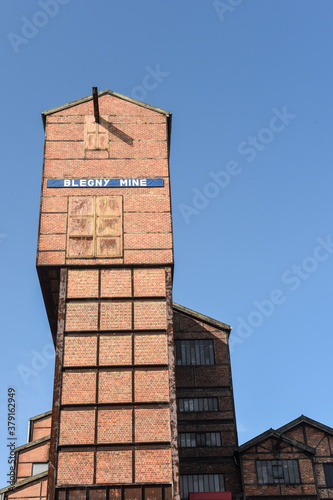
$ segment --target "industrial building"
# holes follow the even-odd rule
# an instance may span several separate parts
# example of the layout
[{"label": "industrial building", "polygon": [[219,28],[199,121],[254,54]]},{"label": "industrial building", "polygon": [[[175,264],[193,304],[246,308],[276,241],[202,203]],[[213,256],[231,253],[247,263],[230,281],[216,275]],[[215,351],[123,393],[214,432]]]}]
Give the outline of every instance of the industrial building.
[{"label": "industrial building", "polygon": [[45,141],[37,261],[37,269],[56,353],[52,411],[30,418],[28,443],[15,449],[16,484],[0,490],[5,500],[35,499],[62,500],[210,500],[276,498],[297,499],[333,498],[333,429],[303,417],[275,431],[271,430],[238,448],[229,348],[230,326],[174,303],[172,299],[173,249],[169,165],[171,113],[107,90],[99,93],[95,87],[92,95],[44,112]]}]

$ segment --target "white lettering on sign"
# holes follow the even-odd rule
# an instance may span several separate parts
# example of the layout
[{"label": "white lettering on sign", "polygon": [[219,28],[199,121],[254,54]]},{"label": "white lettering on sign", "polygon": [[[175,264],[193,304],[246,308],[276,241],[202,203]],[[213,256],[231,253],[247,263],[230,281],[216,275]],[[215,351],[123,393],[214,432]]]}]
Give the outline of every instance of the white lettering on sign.
[{"label": "white lettering on sign", "polygon": [[118,178],[114,179],[107,178],[107,179],[88,179],[47,179],[47,188],[60,188],[67,187],[80,188],[91,187],[95,188],[104,187],[110,188],[121,187],[164,187],[164,178],[152,178],[154,179],[138,178],[134,179],[128,178],[122,179]]}]

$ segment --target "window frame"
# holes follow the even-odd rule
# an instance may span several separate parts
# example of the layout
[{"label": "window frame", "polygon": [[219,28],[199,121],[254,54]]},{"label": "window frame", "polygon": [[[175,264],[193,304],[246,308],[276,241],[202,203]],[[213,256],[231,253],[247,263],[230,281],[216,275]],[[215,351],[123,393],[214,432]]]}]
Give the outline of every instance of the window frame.
[{"label": "window frame", "polygon": [[[32,476],[39,474],[41,474],[43,472],[47,472],[48,470],[49,462],[48,462],[42,461],[44,462],[33,462],[32,465],[31,472]],[[34,472],[34,467],[37,465],[46,465],[46,469],[43,471],[38,472]]]},{"label": "window frame", "polygon": [[[256,465],[257,481],[259,485],[276,484],[287,484],[291,485],[296,484],[301,484],[301,480],[299,464],[299,459],[269,459],[267,460],[256,460]],[[294,480],[290,480],[291,475]]]},{"label": "window frame", "polygon": [[180,413],[203,412],[215,412],[219,411],[219,397],[204,397],[200,398],[192,397],[187,398],[177,398],[177,411]]},{"label": "window frame", "polygon": [[202,493],[207,492],[225,492],[225,475],[220,473],[211,473],[209,474],[180,474],[180,487],[181,499],[185,500],[189,498],[189,494],[198,492]]},{"label": "window frame", "polygon": [[221,432],[217,431],[211,432],[178,432],[178,442],[179,448],[197,448],[208,447],[213,448],[222,446],[222,439]]},{"label": "window frame", "polygon": [[176,339],[175,342],[175,366],[215,366],[214,339]]},{"label": "window frame", "polygon": [[326,487],[329,488],[333,488],[333,463],[323,463],[324,472],[325,476]]}]

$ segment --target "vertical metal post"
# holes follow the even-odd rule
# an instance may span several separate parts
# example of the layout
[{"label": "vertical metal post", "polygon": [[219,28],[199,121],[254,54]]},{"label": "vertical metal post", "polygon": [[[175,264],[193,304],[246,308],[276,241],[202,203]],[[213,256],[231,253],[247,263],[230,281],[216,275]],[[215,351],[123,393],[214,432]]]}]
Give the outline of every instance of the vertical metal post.
[{"label": "vertical metal post", "polygon": [[97,87],[92,87],[92,91],[93,99],[94,110],[95,122],[98,123],[99,123],[99,109],[98,96],[98,92]]}]

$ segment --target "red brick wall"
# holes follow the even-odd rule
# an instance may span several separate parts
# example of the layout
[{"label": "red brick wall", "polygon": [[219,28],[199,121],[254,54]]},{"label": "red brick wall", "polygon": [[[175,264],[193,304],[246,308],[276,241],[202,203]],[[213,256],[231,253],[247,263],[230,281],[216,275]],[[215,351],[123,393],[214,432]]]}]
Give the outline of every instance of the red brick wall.
[{"label": "red brick wall", "polygon": [[46,495],[47,479],[43,478],[37,481],[32,484],[23,485],[13,490],[6,493],[5,498],[12,500],[18,500],[22,499],[33,498],[36,500],[46,500]]},{"label": "red brick wall", "polygon": [[135,471],[137,482],[145,482],[148,476],[150,482],[168,482],[172,476],[171,463],[171,450],[157,449],[155,450],[137,450],[135,456]]},{"label": "red brick wall", "polygon": [[98,414],[98,431],[97,439],[98,443],[132,443],[132,416],[133,412],[131,408],[117,408],[115,409],[99,409]]},{"label": "red brick wall", "polygon": [[[102,118],[98,133],[103,133],[106,139],[102,150],[91,150],[87,140],[87,123],[94,128],[92,100],[46,116],[45,145],[40,231],[38,250],[38,265],[56,265],[84,263],[88,265],[99,263],[119,264],[126,263],[172,263],[171,212],[169,186],[169,177],[166,115],[145,108],[110,95],[104,95],[99,98],[100,114]],[[103,196],[124,195],[124,232],[123,237],[124,249],[120,258],[93,258],[73,259],[66,256],[68,196],[95,196]],[[156,188],[46,188],[46,180],[54,178],[106,178],[152,178],[156,177],[164,179],[164,187]]]},{"label": "red brick wall", "polygon": [[132,482],[132,450],[114,450],[112,451],[101,451],[97,452],[96,481],[98,483],[128,483]]},{"label": "red brick wall", "polygon": [[86,372],[77,371],[72,372],[67,371],[63,373],[62,384],[62,404],[65,405],[80,404],[95,403],[96,397],[96,373],[92,371]]},{"label": "red brick wall", "polygon": [[67,411],[65,410],[61,412],[59,445],[72,444],[93,444],[95,436],[95,409],[91,410],[81,410],[73,411],[75,410]]},{"label": "red brick wall", "polygon": [[168,352],[167,337],[164,333],[163,335],[157,334],[137,333],[135,336],[135,364],[168,364]]},{"label": "red brick wall", "polygon": [[[327,488],[326,480],[324,470],[324,463],[333,463],[333,435],[324,429],[320,429],[305,422],[293,427],[285,432],[287,436],[313,447],[316,451],[313,460],[317,484],[319,498],[328,498],[333,497],[333,488]],[[308,470],[303,473],[304,477],[309,477],[312,471]]]},{"label": "red brick wall", "polygon": [[97,340],[96,336],[84,335],[79,335],[74,336],[69,336],[65,338],[64,357],[64,366],[68,367],[73,366],[87,366],[96,365],[97,357]]},{"label": "red brick wall", "polygon": [[[242,459],[243,477],[246,495],[265,495],[269,496],[280,495],[316,495],[316,488],[311,456],[298,448],[285,443],[280,444],[276,453],[272,453],[277,444],[276,438],[270,438],[261,442],[260,445],[251,448],[242,453]],[[258,484],[256,468],[256,460],[275,460],[278,459],[294,459],[298,460],[300,474],[301,484],[266,484],[260,485]]]},{"label": "red brick wall", "polygon": [[58,469],[57,480],[59,485],[64,484],[92,484],[93,480],[94,466],[94,453],[82,451],[78,452],[64,452],[60,451],[58,457]]},{"label": "red brick wall", "polygon": [[[121,481],[136,482],[172,482],[171,453],[170,447],[171,437],[170,408],[166,300],[162,298],[166,293],[166,268],[144,269],[69,269],[67,281],[68,289],[65,324],[59,442],[58,484],[95,484]],[[77,445],[88,447],[74,452],[69,448]],[[97,446],[92,461],[89,446]],[[111,445],[113,451],[97,448],[106,444]],[[150,444],[159,444],[163,449],[152,450]],[[134,451],[134,443],[139,443],[144,448]],[[120,445],[130,445],[129,449],[115,449]],[[79,459],[80,467],[75,466],[75,458]],[[109,467],[115,460],[119,460],[118,465]],[[152,468],[153,456],[157,461]],[[78,477],[76,483],[74,478],[77,473]]]},{"label": "red brick wall", "polygon": [[51,416],[47,416],[42,418],[30,420],[30,441],[33,441],[50,435],[51,423]]},{"label": "red brick wall", "polygon": [[[56,478],[56,484],[90,484],[122,482],[173,482],[170,463],[171,436],[167,328],[172,306],[167,301],[166,274],[170,275],[173,258],[168,153],[167,116],[111,95],[99,97],[100,125],[94,123],[92,100],[46,116],[45,147],[40,225],[37,261],[40,273],[44,273],[43,266],[57,266],[67,269],[63,349],[59,340],[57,358],[61,376],[60,430],[55,432],[51,442],[59,456]],[[164,186],[159,188],[47,188],[47,179],[78,178],[143,178],[164,178]],[[161,449],[153,451],[151,443],[158,443]],[[157,461],[155,469],[150,465],[154,454]],[[134,451],[137,442],[143,449]]]},{"label": "red brick wall", "polygon": [[162,408],[158,409],[146,408],[137,408],[135,411],[135,438],[136,442],[145,442],[149,441],[153,442],[166,441],[170,441],[170,414],[168,409]]},{"label": "red brick wall", "polygon": [[36,462],[47,462],[49,453],[49,441],[45,441],[36,445],[30,446],[18,452],[17,457],[18,468],[17,469],[17,482],[27,478],[31,476],[32,472],[32,464]]},{"label": "red brick wall", "polygon": [[106,335],[100,336],[99,345],[99,365],[131,365],[132,361],[132,338],[130,334],[118,335],[114,334],[112,335]]}]

